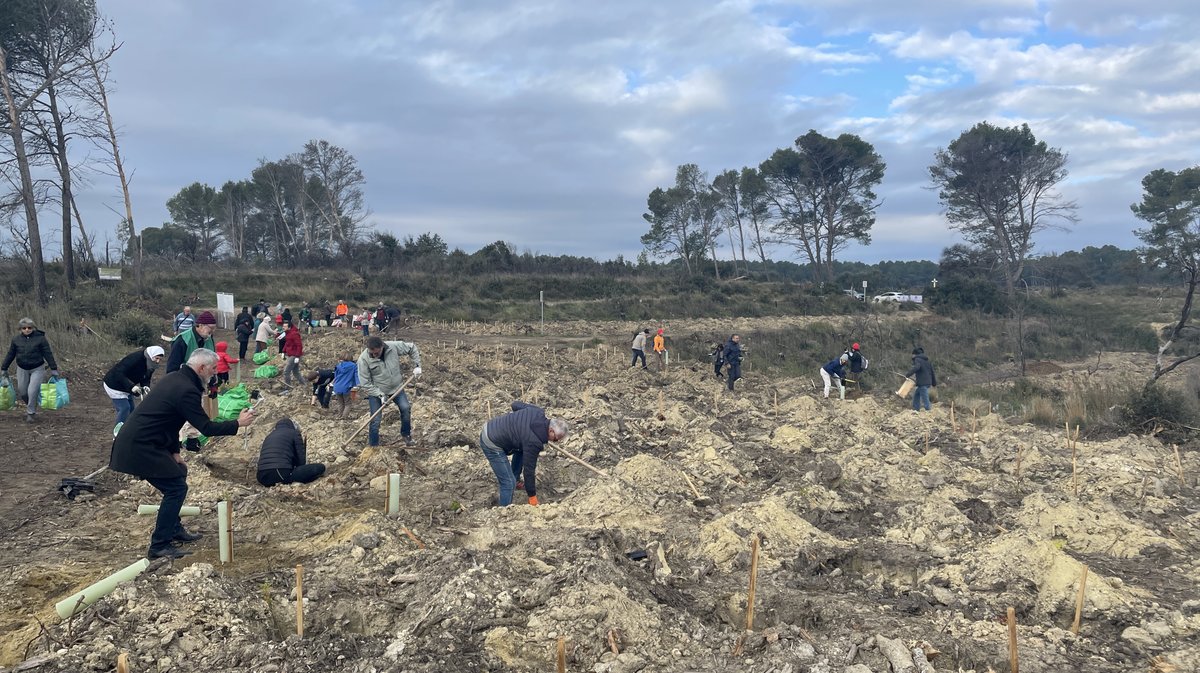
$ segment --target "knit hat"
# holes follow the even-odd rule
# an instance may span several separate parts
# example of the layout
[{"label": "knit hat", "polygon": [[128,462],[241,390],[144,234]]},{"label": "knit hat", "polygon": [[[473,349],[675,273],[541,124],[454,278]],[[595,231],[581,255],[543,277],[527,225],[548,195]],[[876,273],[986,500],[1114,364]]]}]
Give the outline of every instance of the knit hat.
[{"label": "knit hat", "polygon": [[854,350],[856,351],[860,349],[860,345],[857,343],[853,343],[852,346],[852,350]]},{"label": "knit hat", "polygon": [[197,324],[202,325],[216,325],[216,320],[213,314],[208,311],[203,311],[199,316],[197,320]]},{"label": "knit hat", "polygon": [[146,357],[153,359],[155,357],[165,356],[165,352],[163,348],[159,346],[150,346],[145,349],[145,353]]}]

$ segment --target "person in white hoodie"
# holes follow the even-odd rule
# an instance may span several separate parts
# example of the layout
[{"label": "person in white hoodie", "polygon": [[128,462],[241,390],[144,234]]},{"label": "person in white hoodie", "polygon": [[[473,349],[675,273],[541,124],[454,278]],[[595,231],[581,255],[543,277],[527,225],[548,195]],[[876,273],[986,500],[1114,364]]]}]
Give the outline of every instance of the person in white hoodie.
[{"label": "person in white hoodie", "polygon": [[261,313],[257,316],[260,321],[255,335],[256,348],[255,353],[259,353],[266,349],[268,342],[273,338],[274,330],[270,322],[266,313]]}]

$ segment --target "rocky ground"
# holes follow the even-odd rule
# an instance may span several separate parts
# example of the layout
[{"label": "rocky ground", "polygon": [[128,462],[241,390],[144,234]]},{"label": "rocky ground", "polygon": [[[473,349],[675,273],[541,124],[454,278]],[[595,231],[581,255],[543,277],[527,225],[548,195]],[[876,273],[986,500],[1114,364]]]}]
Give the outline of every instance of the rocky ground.
[{"label": "rocky ground", "polygon": [[[235,437],[217,438],[190,461],[190,502],[203,510],[190,526],[207,534],[181,562],[160,562],[74,619],[59,620],[52,604],[143,554],[153,521],[134,515],[138,504],[159,502],[151,487],[121,475],[101,474],[95,494],[70,501],[48,487],[4,502],[0,586],[0,666],[37,671],[113,670],[119,653],[127,653],[131,671],[549,671],[561,642],[567,671],[743,671],[864,673],[1009,670],[1007,610],[1014,607],[1022,672],[1200,671],[1200,505],[1197,455],[1140,435],[1077,443],[1075,479],[1065,433],[1010,423],[994,415],[941,406],[918,415],[887,390],[845,401],[822,399],[809,379],[770,380],[751,369],[735,394],[724,392],[706,363],[689,363],[660,372],[629,368],[626,338],[634,325],[555,325],[566,338],[541,339],[520,326],[426,325],[400,335],[418,342],[426,360],[414,401],[415,448],[367,448],[364,436],[347,441],[366,415],[362,400],[346,422],[309,403],[309,393],[266,381],[258,424]],[[494,508],[495,480],[475,443],[481,424],[517,398],[545,405],[573,427],[562,447],[607,474],[603,477],[551,449],[539,463],[539,507]],[[253,479],[258,446],[277,419],[298,419],[308,436],[309,459],[329,464],[329,475],[313,484],[262,489]],[[71,440],[89,442],[75,477],[105,462],[111,410],[101,396],[79,396]],[[362,340],[348,333],[314,335],[306,340],[306,363],[327,366]],[[215,506],[222,499],[234,505],[233,563],[218,561]],[[385,516],[384,474],[402,472],[401,516]],[[304,636],[296,636],[296,565],[303,565]],[[1088,570],[1080,634],[1070,631],[1083,568]],[[755,539],[758,547],[752,631],[745,628]],[[26,448],[5,443],[5,461],[17,468]],[[384,438],[399,437],[394,410],[388,410]],[[19,425],[5,413],[4,432]]]}]

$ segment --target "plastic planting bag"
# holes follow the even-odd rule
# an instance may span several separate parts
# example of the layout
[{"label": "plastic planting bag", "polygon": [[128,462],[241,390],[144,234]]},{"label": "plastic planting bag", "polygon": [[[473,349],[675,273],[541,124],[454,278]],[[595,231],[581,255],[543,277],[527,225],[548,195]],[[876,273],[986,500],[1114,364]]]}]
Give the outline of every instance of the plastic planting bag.
[{"label": "plastic planting bag", "polygon": [[254,370],[254,378],[271,378],[277,376],[279,372],[278,367],[271,365],[263,365]]},{"label": "plastic planting bag", "polygon": [[46,383],[41,384],[40,407],[47,410],[55,410],[63,407],[70,403],[66,380],[63,378],[53,376]]},{"label": "plastic planting bag", "polygon": [[7,411],[13,409],[15,396],[10,380],[6,377],[0,377],[0,411]]},{"label": "plastic planting bag", "polygon": [[219,421],[236,420],[242,410],[251,406],[249,394],[244,384],[239,385],[223,393],[218,396],[218,412],[214,420]]},{"label": "plastic planting bag", "polygon": [[272,357],[268,351],[264,350],[253,355],[253,362],[258,365],[264,365]]}]

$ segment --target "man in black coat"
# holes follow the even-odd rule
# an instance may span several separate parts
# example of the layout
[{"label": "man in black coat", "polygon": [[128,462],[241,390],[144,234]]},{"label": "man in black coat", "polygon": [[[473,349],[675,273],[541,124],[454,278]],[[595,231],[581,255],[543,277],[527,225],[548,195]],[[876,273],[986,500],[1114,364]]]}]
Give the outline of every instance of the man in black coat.
[{"label": "man in black coat", "polygon": [[188,491],[186,465],[181,455],[178,433],[186,421],[206,436],[235,435],[240,427],[251,425],[255,418],[250,409],[244,409],[236,421],[213,422],[205,412],[201,401],[205,383],[215,375],[218,354],[210,350],[201,348],[193,351],[184,367],[165,376],[155,388],[155,392],[134,410],[122,427],[113,444],[109,467],[113,470],[142,478],[163,494],[148,552],[148,558],[180,558],[188,553],[174,545],[174,541],[189,542],[199,539],[201,535],[187,532],[180,523],[179,513]]},{"label": "man in black coat", "polygon": [[258,483],[268,487],[282,483],[309,483],[325,473],[325,465],[320,463],[306,464],[306,444],[297,422],[285,417],[277,422],[276,426],[264,440],[260,452],[257,475]]},{"label": "man in black coat", "polygon": [[524,486],[530,505],[538,506],[539,502],[536,493],[536,467],[538,458],[546,442],[563,440],[567,435],[568,427],[562,418],[548,419],[543,409],[517,400],[510,405],[513,411],[488,421],[481,432],[480,447],[497,477],[499,489],[498,505],[505,506],[511,505],[518,474],[524,474]]}]

